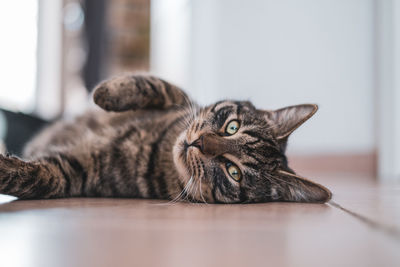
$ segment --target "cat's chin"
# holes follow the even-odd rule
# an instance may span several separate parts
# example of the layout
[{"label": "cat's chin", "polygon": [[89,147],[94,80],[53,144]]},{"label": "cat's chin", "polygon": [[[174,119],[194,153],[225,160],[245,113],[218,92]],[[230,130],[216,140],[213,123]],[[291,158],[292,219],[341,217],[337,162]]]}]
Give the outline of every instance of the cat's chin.
[{"label": "cat's chin", "polygon": [[186,162],[185,140],[186,136],[186,131],[185,131],[179,135],[173,147],[173,152],[172,150],[174,164],[179,175],[179,178],[182,183],[185,184],[190,180],[191,175],[188,170]]},{"label": "cat's chin", "polygon": [[[187,160],[189,160],[193,156],[192,153],[197,153],[192,149],[198,149],[193,147],[188,148],[186,141],[186,131],[184,131],[177,139],[173,147],[173,160],[179,177],[178,178],[183,186],[187,186],[189,182],[195,184],[189,187],[190,198],[194,201],[209,203],[214,202],[213,196],[209,187],[205,182],[201,183],[199,179],[203,179],[200,177],[196,177],[190,173]],[[193,179],[190,181],[191,177]]]}]

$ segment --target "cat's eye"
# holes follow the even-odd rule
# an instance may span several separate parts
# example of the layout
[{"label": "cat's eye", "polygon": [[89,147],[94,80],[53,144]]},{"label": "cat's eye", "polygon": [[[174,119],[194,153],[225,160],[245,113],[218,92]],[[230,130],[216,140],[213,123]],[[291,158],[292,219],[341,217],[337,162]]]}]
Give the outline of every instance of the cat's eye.
[{"label": "cat's eye", "polygon": [[231,121],[230,121],[226,127],[225,131],[228,135],[232,135],[236,133],[238,130],[240,126],[239,122],[237,120],[233,120]]},{"label": "cat's eye", "polygon": [[230,162],[226,164],[226,169],[228,173],[234,180],[239,182],[241,180],[242,176],[240,169],[235,165],[232,163]]}]

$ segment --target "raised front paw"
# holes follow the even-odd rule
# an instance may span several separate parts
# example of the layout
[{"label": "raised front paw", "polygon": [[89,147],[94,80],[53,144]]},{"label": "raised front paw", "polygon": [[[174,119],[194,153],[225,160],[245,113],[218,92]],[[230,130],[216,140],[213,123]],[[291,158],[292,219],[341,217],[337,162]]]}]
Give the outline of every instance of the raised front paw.
[{"label": "raised front paw", "polygon": [[119,76],[103,82],[99,84],[96,88],[93,96],[94,102],[102,108],[109,111],[123,111],[131,109],[136,109],[140,108],[143,101],[143,97],[146,93],[143,94],[143,87],[140,81],[145,78],[138,76],[125,75],[127,76]]},{"label": "raised front paw", "polygon": [[111,97],[110,89],[109,89],[105,86],[99,85],[95,90],[93,97],[95,103],[102,108],[109,111],[114,110],[114,107],[117,106],[117,103],[115,103],[116,101],[114,97]]},{"label": "raised front paw", "polygon": [[126,75],[124,76],[119,76],[103,82],[99,84],[96,88],[93,96],[94,102],[102,108],[109,111],[121,111],[143,109],[164,109],[173,106],[180,106],[188,104],[187,97],[184,92],[175,86],[161,79],[152,76],[144,75]]},{"label": "raised front paw", "polygon": [[5,155],[1,155],[0,153],[0,179],[5,178],[11,175],[12,174],[17,172],[24,168],[26,164],[27,163],[21,160],[16,157]]},{"label": "raised front paw", "polygon": [[28,167],[25,162],[15,157],[7,156],[0,154],[0,193],[5,194],[10,194],[18,185],[20,181],[19,177],[26,171],[31,169],[33,167]]}]

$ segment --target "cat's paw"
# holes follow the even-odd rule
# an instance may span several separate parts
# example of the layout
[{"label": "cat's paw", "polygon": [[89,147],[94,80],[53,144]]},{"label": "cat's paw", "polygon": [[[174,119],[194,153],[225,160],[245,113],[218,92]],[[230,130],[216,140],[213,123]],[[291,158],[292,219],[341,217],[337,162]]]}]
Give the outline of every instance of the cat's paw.
[{"label": "cat's paw", "polygon": [[7,194],[6,190],[5,192],[4,190],[10,182],[15,177],[18,172],[18,168],[17,168],[19,159],[5,155],[0,155],[0,193],[5,194]]},{"label": "cat's paw", "polygon": [[119,76],[105,81],[101,83],[96,87],[93,95],[93,99],[96,104],[102,108],[108,111],[122,111],[130,109],[135,109],[140,107],[137,104],[138,96],[139,92],[137,86],[137,82],[134,77],[130,76]]},{"label": "cat's paw", "polygon": [[20,177],[28,174],[32,174],[36,172],[38,169],[39,165],[32,162],[25,161],[14,156],[6,155],[0,155],[0,183],[1,185],[2,180],[7,179],[12,176],[13,177]]},{"label": "cat's paw", "polygon": [[26,193],[33,188],[32,186],[40,170],[40,165],[33,162],[27,162],[20,159],[14,156],[0,155],[0,194],[4,194],[19,197],[25,196],[26,198]]},{"label": "cat's paw", "polygon": [[103,86],[100,86],[95,89],[95,91],[93,97],[94,102],[99,106],[104,109],[110,111],[112,111],[114,106],[115,106],[115,99],[111,97],[111,95],[110,91],[107,87]]},{"label": "cat's paw", "polygon": [[16,157],[11,156],[7,155],[1,155],[0,153],[0,177],[3,176],[9,175],[11,171],[12,172],[18,170],[18,168],[22,166],[25,162],[24,162]]}]

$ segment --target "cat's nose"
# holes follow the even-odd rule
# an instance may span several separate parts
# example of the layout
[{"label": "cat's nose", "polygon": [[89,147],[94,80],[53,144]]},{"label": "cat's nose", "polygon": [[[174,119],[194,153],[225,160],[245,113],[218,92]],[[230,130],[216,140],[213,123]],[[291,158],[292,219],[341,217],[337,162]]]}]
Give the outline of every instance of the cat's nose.
[{"label": "cat's nose", "polygon": [[210,134],[205,134],[201,136],[198,140],[202,141],[201,142],[201,149],[200,149],[203,154],[211,156],[216,156],[221,155],[228,152],[230,147],[228,141],[222,137],[215,134],[209,133]]},{"label": "cat's nose", "polygon": [[203,152],[204,146],[203,140],[204,138],[203,136],[199,136],[201,137],[199,138],[190,144],[189,146],[194,146],[198,148]]}]

